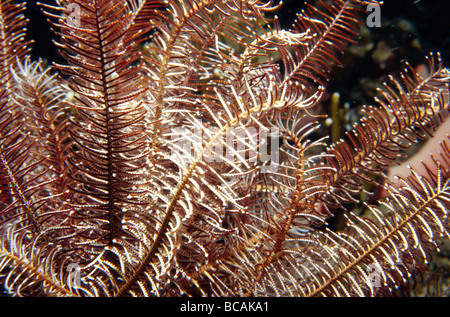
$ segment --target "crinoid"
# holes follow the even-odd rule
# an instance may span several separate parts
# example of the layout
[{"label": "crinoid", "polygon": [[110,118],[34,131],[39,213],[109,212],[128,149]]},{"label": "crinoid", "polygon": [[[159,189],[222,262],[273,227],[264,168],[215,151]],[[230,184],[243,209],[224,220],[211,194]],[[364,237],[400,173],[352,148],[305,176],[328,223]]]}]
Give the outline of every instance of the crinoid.
[{"label": "crinoid", "polygon": [[[381,296],[408,282],[408,277],[425,267],[431,251],[436,249],[440,240],[448,236],[450,142],[446,136],[423,172],[413,170],[397,187],[384,180],[386,170],[404,156],[405,150],[433,135],[449,108],[449,73],[436,52],[428,57],[430,74],[422,77],[408,67],[401,76],[386,83],[375,103],[365,108],[365,116],[339,141],[329,146],[319,134],[321,127],[310,114],[322,98],[330,72],[341,51],[357,37],[358,23],[368,5],[379,5],[377,1],[337,0],[319,10],[312,6],[301,12],[292,27],[284,30],[276,17],[268,17],[282,5],[270,0],[126,0],[59,0],[55,5],[41,4],[58,38],[56,44],[66,62],[48,67],[29,58],[29,44],[25,40],[24,3],[0,1],[0,96],[0,281],[5,295],[26,296]],[[360,192],[385,186],[386,197],[370,203],[360,200]],[[346,221],[340,230],[330,229],[326,223],[340,209]]]}]

